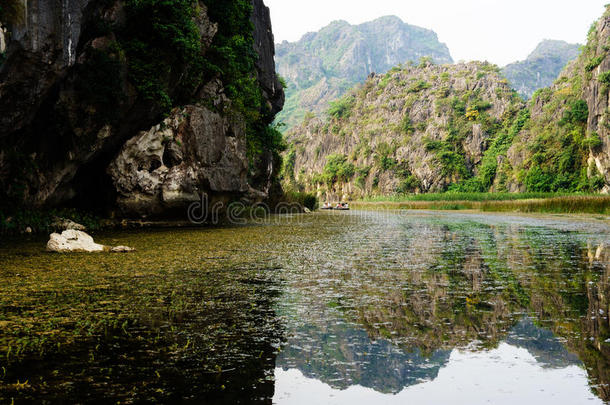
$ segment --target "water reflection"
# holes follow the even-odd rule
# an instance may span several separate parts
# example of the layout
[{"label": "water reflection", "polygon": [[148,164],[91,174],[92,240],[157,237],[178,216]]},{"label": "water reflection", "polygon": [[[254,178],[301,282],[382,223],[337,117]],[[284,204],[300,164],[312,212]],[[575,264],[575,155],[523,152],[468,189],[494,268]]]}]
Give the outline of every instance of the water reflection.
[{"label": "water reflection", "polygon": [[339,390],[316,379],[308,378],[298,369],[285,370],[276,369],[276,394],[273,403],[282,404],[410,404],[503,404],[512,405],[516,403],[562,404],[571,405],[584,403],[591,404],[602,404],[603,402],[588,390],[586,372],[576,365],[548,370],[543,369],[526,350],[502,342],[496,349],[481,351],[468,351],[454,350],[446,363],[434,380],[407,387],[395,395],[388,395],[360,385],[354,385],[344,390]]},{"label": "water reflection", "polygon": [[0,402],[96,402],[100,397],[110,402],[235,403],[438,403],[550,403],[610,402],[610,224],[549,219],[465,214],[350,212],[291,217],[277,223],[226,228],[99,234],[100,243],[134,246],[139,250],[133,255],[51,255],[41,251],[42,241],[8,243],[0,249]]},{"label": "water reflection", "polygon": [[[456,387],[464,390],[471,403],[497,402],[521,398],[553,400],[558,403],[579,403],[593,396],[608,402],[608,366],[610,358],[608,324],[608,272],[607,233],[590,233],[572,223],[559,224],[536,220],[521,223],[500,217],[466,216],[382,216],[380,221],[373,214],[340,224],[349,231],[329,241],[319,241],[300,254],[291,255],[286,300],[282,300],[279,312],[285,314],[288,340],[277,361],[275,402],[299,404],[299,392],[315,394],[332,403],[350,403],[352,394],[362,398],[410,398],[430,386],[449,394]],[[475,390],[462,382],[443,379],[443,370],[470,378],[482,386]],[[478,379],[485,367],[502,378],[495,380],[489,377]],[[455,393],[444,397],[428,396],[444,403],[459,395]],[[508,352],[520,354],[509,364],[503,360]],[[535,394],[536,390],[553,395]]]}]

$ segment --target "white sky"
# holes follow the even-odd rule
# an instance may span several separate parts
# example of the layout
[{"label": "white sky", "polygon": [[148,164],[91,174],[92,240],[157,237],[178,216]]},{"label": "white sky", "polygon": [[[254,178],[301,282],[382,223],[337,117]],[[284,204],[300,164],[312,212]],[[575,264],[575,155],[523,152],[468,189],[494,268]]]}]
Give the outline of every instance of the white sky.
[{"label": "white sky", "polygon": [[407,23],[431,29],[437,33],[441,42],[446,43],[454,60],[487,60],[502,66],[515,61],[524,59],[542,39],[559,39],[574,43],[584,43],[590,25],[603,14],[607,0],[265,0],[265,4],[270,7],[275,38],[276,42],[298,40],[305,32],[317,31],[334,20],[343,19],[355,25],[385,15],[396,15]]}]

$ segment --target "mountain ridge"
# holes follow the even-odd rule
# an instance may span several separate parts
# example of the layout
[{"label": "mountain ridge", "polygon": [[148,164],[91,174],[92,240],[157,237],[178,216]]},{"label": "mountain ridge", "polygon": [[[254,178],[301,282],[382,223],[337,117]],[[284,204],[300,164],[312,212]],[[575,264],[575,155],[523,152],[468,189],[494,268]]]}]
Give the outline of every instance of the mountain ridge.
[{"label": "mountain ridge", "polygon": [[[366,81],[332,104],[324,115],[306,117],[302,124],[286,133],[291,145],[285,157],[283,180],[286,187],[316,193],[327,201],[397,194],[451,191],[478,192],[610,192],[610,111],[608,104],[610,91],[610,10],[609,5],[606,12],[591,28],[587,42],[577,58],[565,67],[553,85],[536,91],[528,104],[524,103],[497,66],[481,62],[460,63],[453,65],[434,65],[425,61],[418,66],[408,65],[394,67],[386,75],[370,75]],[[545,56],[556,43],[548,42],[538,47],[532,54]]]},{"label": "mountain ridge", "polygon": [[318,31],[306,33],[299,41],[293,42],[284,41],[276,45],[276,67],[278,72],[286,81],[286,103],[283,111],[278,115],[277,120],[285,123],[289,128],[299,124],[308,111],[321,113],[327,108],[329,102],[342,96],[346,91],[366,78],[371,72],[382,73],[399,63],[410,61],[417,62],[423,57],[430,57],[434,61],[440,63],[453,63],[448,47],[439,41],[437,35],[434,31],[404,23],[399,17],[390,15],[381,17],[361,24],[353,25],[344,20],[335,20]]},{"label": "mountain ridge", "polygon": [[525,60],[512,63],[507,65],[502,69],[504,74],[521,96],[527,99],[531,98],[535,91],[542,88],[551,86],[567,63],[577,58],[580,52],[581,45],[567,43],[566,41],[545,39],[538,44]]}]

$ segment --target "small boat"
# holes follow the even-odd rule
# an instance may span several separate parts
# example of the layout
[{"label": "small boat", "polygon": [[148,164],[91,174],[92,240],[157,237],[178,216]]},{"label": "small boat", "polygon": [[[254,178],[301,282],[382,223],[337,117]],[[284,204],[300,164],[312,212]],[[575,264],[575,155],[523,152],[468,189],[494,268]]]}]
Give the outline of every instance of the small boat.
[{"label": "small boat", "polygon": [[340,203],[334,208],[337,210],[350,210],[349,204],[347,203]]},{"label": "small boat", "polygon": [[320,207],[320,210],[333,210],[333,209],[332,205],[328,203],[324,203],[322,207]]}]

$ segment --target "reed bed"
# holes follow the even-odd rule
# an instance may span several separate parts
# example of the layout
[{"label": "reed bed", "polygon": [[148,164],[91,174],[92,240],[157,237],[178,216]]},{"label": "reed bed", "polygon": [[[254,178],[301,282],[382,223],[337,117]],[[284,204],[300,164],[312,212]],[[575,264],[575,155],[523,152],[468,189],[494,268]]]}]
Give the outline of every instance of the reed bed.
[{"label": "reed bed", "polygon": [[400,209],[423,210],[475,210],[487,212],[553,213],[571,213],[610,214],[610,196],[602,195],[554,195],[550,197],[542,197],[538,195],[520,194],[509,195],[501,194],[470,194],[471,199],[455,199],[456,194],[446,194],[443,200],[440,194],[429,195],[429,200],[424,200],[427,195],[412,196],[418,199],[408,200],[403,197],[402,201],[397,199],[377,200],[365,200],[352,203],[352,207],[356,209]]}]

